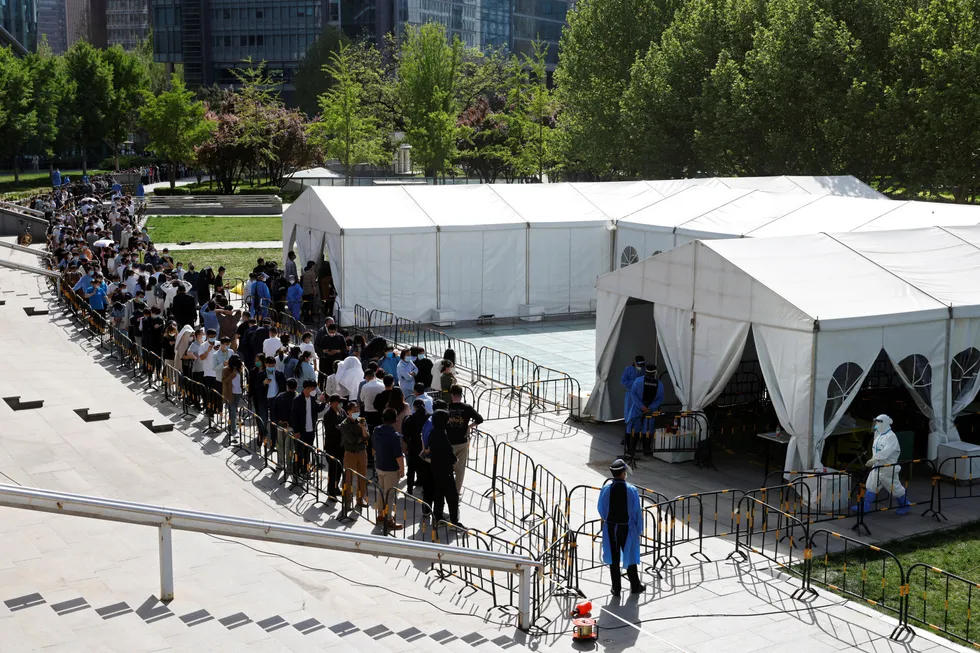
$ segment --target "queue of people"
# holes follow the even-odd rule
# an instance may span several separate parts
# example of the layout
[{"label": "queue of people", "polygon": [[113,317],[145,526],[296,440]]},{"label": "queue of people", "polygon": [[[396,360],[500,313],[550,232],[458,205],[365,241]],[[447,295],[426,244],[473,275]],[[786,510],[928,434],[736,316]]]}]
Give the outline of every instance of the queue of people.
[{"label": "queue of people", "polygon": [[[254,415],[259,436],[249,445],[278,452],[280,481],[302,481],[318,466],[326,470],[328,499],[358,509],[366,508],[368,468],[373,468],[379,490],[376,510],[389,529],[401,529],[386,501],[403,482],[408,494],[420,495],[435,521],[447,518],[459,526],[459,495],[463,486],[470,433],[484,418],[465,401],[455,374],[455,354],[448,349],[437,365],[420,346],[398,352],[382,338],[365,339],[341,329],[329,315],[336,294],[311,262],[300,274],[292,251],[281,272],[274,263],[259,259],[244,289],[245,307],[225,279],[225,269],[177,261],[166,248],[157,251],[145,228],[140,228],[140,203],[112,188],[111,178],[86,181],[85,198],[64,185],[31,202],[49,217],[48,246],[63,280],[89,308],[149,353],[148,372],[158,374],[169,364],[225,402],[229,438],[236,442],[246,409]],[[316,310],[309,307],[321,295],[327,316],[318,332],[307,331],[294,343],[290,333],[280,333],[270,311],[289,315],[300,324]]]}]

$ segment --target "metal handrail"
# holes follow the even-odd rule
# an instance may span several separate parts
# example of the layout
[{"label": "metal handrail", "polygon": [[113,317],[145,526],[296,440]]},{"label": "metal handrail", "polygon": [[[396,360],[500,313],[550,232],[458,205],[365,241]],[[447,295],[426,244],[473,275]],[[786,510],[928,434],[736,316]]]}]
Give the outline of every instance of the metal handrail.
[{"label": "metal handrail", "polygon": [[519,587],[518,627],[527,631],[531,624],[531,587],[533,575],[543,566],[541,562],[525,556],[473,550],[381,536],[356,534],[321,528],[241,518],[227,515],[184,510],[4,484],[0,484],[0,506],[112,521],[158,528],[162,602],[174,599],[172,546],[171,531],[176,530],[389,557],[464,566],[517,574]]}]

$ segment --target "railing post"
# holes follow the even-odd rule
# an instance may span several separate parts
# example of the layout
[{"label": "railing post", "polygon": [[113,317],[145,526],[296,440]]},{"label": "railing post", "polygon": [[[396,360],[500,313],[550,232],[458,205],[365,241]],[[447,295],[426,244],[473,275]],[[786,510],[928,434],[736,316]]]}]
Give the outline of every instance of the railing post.
[{"label": "railing post", "polygon": [[173,601],[174,596],[173,560],[172,549],[172,528],[169,522],[160,523],[159,531],[160,580],[161,580],[160,602],[166,602]]},{"label": "railing post", "polygon": [[531,584],[534,571],[528,567],[520,567],[518,571],[519,596],[518,611],[518,629],[525,631],[529,630],[531,623]]}]

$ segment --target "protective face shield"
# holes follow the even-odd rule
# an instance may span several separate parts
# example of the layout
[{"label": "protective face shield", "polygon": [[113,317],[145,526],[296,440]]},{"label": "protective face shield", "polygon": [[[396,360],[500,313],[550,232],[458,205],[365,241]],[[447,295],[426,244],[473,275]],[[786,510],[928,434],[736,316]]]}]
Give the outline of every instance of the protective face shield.
[{"label": "protective face shield", "polygon": [[874,429],[875,433],[887,433],[891,428],[893,421],[887,414],[881,414],[874,419]]}]

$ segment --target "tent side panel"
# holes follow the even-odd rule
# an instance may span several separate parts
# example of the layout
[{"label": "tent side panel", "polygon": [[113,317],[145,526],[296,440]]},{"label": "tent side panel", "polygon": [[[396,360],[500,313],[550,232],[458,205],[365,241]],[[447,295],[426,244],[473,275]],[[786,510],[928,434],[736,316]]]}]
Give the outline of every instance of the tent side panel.
[{"label": "tent side panel", "polygon": [[570,227],[568,256],[569,280],[569,312],[582,312],[591,311],[596,297],[595,287],[598,276],[610,272],[610,252],[612,232],[604,227]]},{"label": "tent side panel", "polygon": [[392,237],[385,235],[356,235],[344,234],[343,266],[343,281],[346,297],[344,301],[345,306],[350,307],[359,304],[369,309],[376,309],[393,312],[391,274],[393,267],[391,263],[391,255]]},{"label": "tent side panel", "polygon": [[530,279],[530,304],[544,306],[545,313],[552,314],[569,312],[569,294],[571,285],[569,256],[571,236],[569,228],[531,228],[530,233],[530,266],[528,272]]},{"label": "tent side panel", "polygon": [[479,231],[444,231],[439,234],[440,242],[439,254],[440,258],[439,270],[440,280],[441,308],[455,311],[457,320],[473,320],[482,313],[481,296],[483,292],[482,280],[486,273],[481,262],[483,255],[485,234]]},{"label": "tent side panel", "polygon": [[[391,235],[390,254],[391,313],[417,321],[429,321],[437,304],[436,289],[437,262],[436,245],[436,231],[425,233]],[[377,259],[368,258],[363,260],[365,273],[370,274],[374,271],[370,262]]]},{"label": "tent side panel", "polygon": [[[479,314],[492,314],[504,317],[511,317],[519,315],[519,305],[525,302],[527,229],[502,229],[483,232],[482,271],[482,306]],[[473,266],[472,258],[468,265]]]}]

